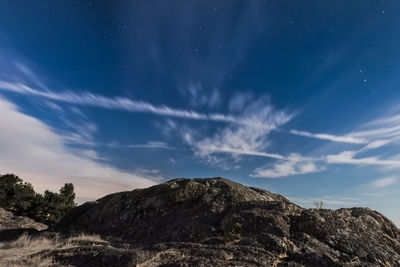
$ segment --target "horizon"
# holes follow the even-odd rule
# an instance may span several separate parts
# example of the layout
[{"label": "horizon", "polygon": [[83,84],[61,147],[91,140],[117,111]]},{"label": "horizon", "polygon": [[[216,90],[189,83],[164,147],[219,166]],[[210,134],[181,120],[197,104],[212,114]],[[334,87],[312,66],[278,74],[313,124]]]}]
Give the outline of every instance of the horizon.
[{"label": "horizon", "polygon": [[197,2],[175,1],[116,1],[21,1],[0,2],[0,174],[13,173],[33,185],[36,191],[56,191],[66,182],[74,183],[78,203],[96,199],[110,193],[151,186],[178,177],[224,177],[248,186],[254,186],[282,195],[298,205],[309,208],[314,207],[314,201],[323,200],[325,208],[366,207],[379,211],[400,227],[400,213],[395,204],[400,202],[400,104],[400,51],[398,47],[400,43],[400,2],[382,1],[342,1],[262,2],[205,1]]}]

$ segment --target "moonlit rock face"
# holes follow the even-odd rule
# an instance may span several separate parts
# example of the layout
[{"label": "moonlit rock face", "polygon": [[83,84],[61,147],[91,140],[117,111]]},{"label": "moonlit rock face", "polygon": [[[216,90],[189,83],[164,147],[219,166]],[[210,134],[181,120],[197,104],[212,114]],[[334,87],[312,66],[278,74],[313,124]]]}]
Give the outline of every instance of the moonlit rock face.
[{"label": "moonlit rock face", "polygon": [[338,266],[353,264],[367,266],[379,265],[383,263],[400,264],[400,254],[398,250],[400,243],[400,230],[389,220],[377,212],[366,208],[357,208],[333,210],[321,209],[304,209],[294,204],[282,196],[258,188],[248,187],[224,178],[175,179],[165,183],[144,189],[140,189],[108,195],[94,202],[85,203],[68,213],[55,229],[64,233],[71,232],[83,232],[96,233],[113,238],[118,238],[137,247],[143,247],[150,250],[162,251],[170,256],[169,260],[157,259],[158,263],[169,262],[182,263],[186,261],[170,254],[165,250],[173,250],[195,255],[196,261],[204,263],[214,263],[218,266],[225,266],[221,263],[227,259],[222,256],[231,247],[232,260],[242,263],[252,259],[255,265],[270,265],[277,260],[287,264],[300,264],[320,266]]}]

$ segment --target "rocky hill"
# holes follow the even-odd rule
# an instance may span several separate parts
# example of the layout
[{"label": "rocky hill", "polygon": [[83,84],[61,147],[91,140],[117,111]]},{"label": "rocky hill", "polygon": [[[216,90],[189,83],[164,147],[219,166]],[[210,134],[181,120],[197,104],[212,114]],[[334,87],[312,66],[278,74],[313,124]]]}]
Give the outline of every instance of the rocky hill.
[{"label": "rocky hill", "polygon": [[79,255],[92,255],[94,251],[100,250],[90,262],[86,257],[86,266],[106,266],[99,257],[99,253],[118,266],[252,266],[400,266],[400,230],[389,220],[377,212],[366,208],[359,208],[332,210],[322,209],[304,209],[292,203],[282,196],[260,189],[245,186],[223,178],[210,179],[176,179],[153,187],[108,195],[94,202],[86,203],[72,210],[53,230],[66,234],[74,232],[82,232],[99,234],[111,242],[113,250],[98,247],[75,249],[73,256],[62,250],[51,254],[59,261],[79,266]]}]

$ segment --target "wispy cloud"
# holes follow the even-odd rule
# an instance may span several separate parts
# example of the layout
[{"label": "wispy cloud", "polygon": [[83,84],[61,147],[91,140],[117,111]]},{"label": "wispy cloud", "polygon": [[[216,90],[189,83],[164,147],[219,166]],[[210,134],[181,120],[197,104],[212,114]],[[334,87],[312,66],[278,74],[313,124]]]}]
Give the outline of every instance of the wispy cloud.
[{"label": "wispy cloud", "polygon": [[235,93],[229,102],[229,106],[228,107],[231,112],[241,112],[245,107],[249,102],[250,104],[252,100],[253,102],[254,96],[251,92],[237,92],[239,93]]},{"label": "wispy cloud", "polygon": [[[21,94],[25,94],[37,96],[56,101],[59,101],[79,105],[84,105],[109,109],[122,110],[134,112],[154,113],[155,114],[169,116],[186,118],[200,120],[207,120],[209,116],[196,112],[170,108],[166,106],[160,106],[158,107],[146,102],[132,100],[122,97],[111,98],[87,92],[85,93],[79,94],[71,92],[63,92],[43,91],[34,89],[22,83],[13,83],[0,81],[0,89],[6,90]],[[224,120],[224,116],[221,116],[220,120]]]},{"label": "wispy cloud", "polygon": [[[211,164],[220,166],[224,168],[238,167],[242,156],[256,156],[274,159],[278,162],[255,169],[251,176],[256,177],[278,177],[315,172],[324,170],[326,164],[376,165],[388,167],[400,168],[400,161],[377,156],[359,157],[363,153],[396,142],[400,139],[400,115],[385,116],[364,124],[359,130],[343,135],[337,135],[321,133],[314,133],[293,129],[288,132],[294,135],[347,144],[364,145],[360,149],[352,151],[343,151],[337,154],[323,155],[311,158],[301,157],[296,160],[292,157],[266,151],[270,141],[267,137],[271,131],[282,131],[281,126],[291,120],[295,114],[276,110],[271,106],[267,97],[256,99],[249,93],[236,94],[230,101],[229,108],[231,114],[213,113],[206,113],[169,107],[164,105],[157,106],[147,102],[120,97],[110,97],[89,93],[75,93],[70,91],[58,92],[49,90],[42,86],[38,90],[19,82],[0,81],[0,90],[40,97],[49,101],[69,103],[74,108],[79,105],[138,113],[149,113],[161,116],[195,120],[226,122],[225,126],[209,137],[202,137],[184,127],[178,129],[176,122],[167,119],[168,125],[163,131],[167,135],[173,132],[180,131],[184,141],[191,147],[195,156]],[[164,142],[150,141],[148,143],[123,145],[107,144],[115,147],[161,149],[175,149]],[[64,141],[92,145],[97,145],[90,137],[74,134],[64,136]],[[204,94],[201,85],[193,84],[188,91],[194,99]],[[77,124],[73,126],[83,134],[91,129],[77,129],[86,126]],[[220,101],[220,96],[213,96],[212,94],[207,96],[208,103],[213,97],[215,101]],[[232,164],[228,164],[229,159]]]},{"label": "wispy cloud", "polygon": [[395,112],[395,114],[387,114],[373,120],[365,123],[359,127],[359,130],[354,131],[348,134],[356,138],[362,138],[367,140],[371,142],[374,141],[387,142],[381,145],[389,144],[387,143],[398,141],[400,138],[400,115],[398,115],[398,110],[391,110],[391,112]]},{"label": "wispy cloud", "polygon": [[[255,169],[250,176],[255,177],[274,178],[323,171],[330,164],[343,164],[365,166],[373,165],[388,168],[400,168],[400,160],[389,158],[383,158],[378,155],[374,156],[363,157],[362,154],[396,142],[400,139],[400,116],[396,116],[383,117],[367,123],[363,125],[364,129],[359,131],[355,131],[345,135],[317,134],[304,131],[291,130],[290,133],[296,135],[342,143],[361,145],[363,146],[357,150],[343,151],[337,154],[326,155],[311,157],[294,157],[271,153],[264,152],[267,145],[266,135],[273,130],[280,131],[279,126],[285,122],[271,125],[270,130],[261,131],[255,131],[249,127],[241,128],[234,131],[230,128],[224,129],[221,133],[217,133],[213,138],[206,138],[194,144],[196,148],[195,153],[203,158],[218,153],[228,153],[232,155],[248,155],[265,157],[276,159],[277,162]],[[210,158],[215,160],[215,156]]]},{"label": "wispy cloud", "polygon": [[271,178],[284,177],[292,175],[311,173],[326,170],[327,164],[344,164],[351,165],[370,166],[368,165],[382,166],[393,169],[394,168],[400,168],[400,161],[391,159],[381,159],[378,157],[355,157],[359,154],[367,149],[363,148],[356,151],[344,151],[336,154],[318,157],[305,157],[295,154],[291,155],[297,155],[297,157],[288,156],[290,157],[281,156],[279,159],[277,156],[278,162],[261,167],[256,169],[250,176],[255,177]]},{"label": "wispy cloud", "polygon": [[248,123],[238,124],[232,123],[216,132],[212,137],[199,138],[195,138],[192,129],[182,129],[181,132],[183,139],[188,145],[190,145],[196,156],[207,161],[207,162],[221,165],[222,160],[219,156],[227,157],[227,155],[236,162],[244,155],[248,155],[272,158],[277,159],[285,159],[279,154],[264,152],[268,145],[268,134],[274,129],[289,121],[294,116],[283,111],[276,111],[264,98],[253,102],[245,108],[240,116],[240,120]]},{"label": "wispy cloud", "polygon": [[398,179],[395,177],[388,177],[384,178],[378,179],[371,183],[374,188],[382,188],[390,186],[396,183]]},{"label": "wispy cloud", "polygon": [[380,126],[375,127],[371,127],[371,129],[369,129],[358,131],[351,133],[351,135],[357,137],[361,137],[370,139],[391,138],[400,136],[400,123],[399,125],[385,126],[380,125]]},{"label": "wispy cloud", "polygon": [[138,148],[155,149],[164,149],[171,150],[175,150],[177,149],[173,147],[164,142],[158,141],[150,141],[144,144],[137,144],[121,145],[121,147],[126,148]]},{"label": "wispy cloud", "polygon": [[304,131],[299,131],[293,129],[289,132],[295,135],[313,138],[325,140],[329,140],[329,141],[346,143],[357,144],[364,144],[368,142],[362,138],[358,138],[347,135],[343,136],[327,134],[319,133],[312,133]]},{"label": "wispy cloud", "polygon": [[359,127],[359,130],[353,131],[347,134],[343,135],[336,135],[321,133],[313,133],[306,131],[301,131],[294,129],[290,130],[289,132],[294,135],[302,136],[312,138],[331,141],[335,142],[355,144],[361,144],[366,145],[364,148],[369,150],[381,147],[393,142],[396,142],[400,140],[400,115],[395,114],[393,115],[386,115],[365,123]]},{"label": "wispy cloud", "polygon": [[139,144],[141,143],[133,144],[121,144],[118,142],[102,143],[93,141],[91,137],[86,138],[81,134],[70,133],[67,135],[63,136],[65,142],[84,145],[95,147],[101,147],[101,146],[113,148],[130,149],[157,149],[176,150],[176,148],[171,146],[165,142],[159,141],[149,141],[145,143]]},{"label": "wispy cloud", "polygon": [[246,125],[250,125],[256,127],[264,128],[265,126],[262,121],[256,121],[246,118],[239,118],[229,115],[215,113],[207,114],[194,111],[172,108],[164,105],[160,106],[156,106],[147,102],[133,100],[123,97],[116,97],[112,98],[90,93],[88,92],[79,94],[69,91],[65,92],[61,92],[37,90],[24,84],[17,82],[12,83],[4,81],[0,81],[0,90],[13,92],[25,95],[32,95],[55,101],[65,102],[70,104],[97,107],[113,110],[120,110],[139,113],[149,113],[163,116],[174,117],[193,120],[203,120],[212,121],[233,123]]},{"label": "wispy cloud", "polygon": [[263,157],[282,160],[286,160],[287,158],[279,154],[273,153],[260,152],[251,150],[241,149],[233,149],[225,146],[229,144],[225,144],[219,147],[214,145],[207,142],[203,143],[204,140],[199,143],[195,146],[199,149],[196,153],[196,155],[203,156],[218,153],[223,153],[241,156],[239,155],[256,156]]},{"label": "wispy cloud", "polygon": [[311,159],[304,158],[297,154],[293,154],[283,160],[279,160],[279,161],[269,165],[255,169],[253,173],[249,175],[253,177],[268,178],[273,178],[284,177],[292,175],[304,174],[316,172],[320,172],[326,168],[322,166],[319,166]]},{"label": "wispy cloud", "polygon": [[66,182],[72,182],[76,187],[77,197],[94,199],[109,193],[124,190],[128,188],[146,187],[157,183],[148,176],[144,177],[138,174],[122,171],[102,163],[97,163],[97,156],[94,151],[76,148],[72,149],[67,146],[68,141],[64,136],[57,133],[45,124],[34,118],[20,112],[16,106],[0,97],[0,124],[2,128],[0,132],[0,173],[16,173],[33,184],[37,190],[41,191],[48,189],[56,191]]},{"label": "wispy cloud", "polygon": [[323,156],[318,156],[313,159],[304,159],[301,164],[288,161],[280,161],[269,167],[265,167],[256,169],[252,176],[263,177],[277,177],[295,174],[306,173],[301,170],[301,166],[309,166],[309,172],[319,171],[324,169],[324,164],[342,164],[366,166],[373,165],[392,169],[395,168],[400,168],[400,161],[395,157],[383,158],[378,155],[363,157],[362,154],[390,144],[396,144],[400,139],[400,116],[396,114],[384,116],[363,124],[358,130],[342,136],[307,132],[305,131],[291,130],[290,133],[301,136],[344,143],[363,145],[362,147],[356,150],[348,150],[335,154]]},{"label": "wispy cloud", "polygon": [[400,161],[394,160],[390,160],[380,159],[377,157],[369,157],[355,158],[359,151],[344,151],[340,153],[333,155],[329,155],[325,157],[327,163],[334,164],[342,164],[363,165],[374,165],[389,166],[393,166],[400,167]]},{"label": "wispy cloud", "polygon": [[366,140],[366,144],[361,149],[350,151],[343,151],[337,154],[329,155],[325,157],[326,162],[332,164],[342,164],[365,165],[377,165],[394,168],[400,168],[400,160],[394,159],[391,157],[382,159],[379,155],[366,157],[359,157],[359,155],[365,152],[374,150],[378,148],[392,144],[397,144],[398,140],[400,140],[400,115],[387,115],[373,120],[362,125],[359,130],[351,132],[348,136],[361,139]]},{"label": "wispy cloud", "polygon": [[200,82],[190,82],[189,85],[185,86],[186,87],[181,87],[180,92],[187,98],[188,98],[190,104],[194,107],[202,107],[214,108],[218,106],[221,102],[221,98],[220,93],[216,88],[206,90]]}]

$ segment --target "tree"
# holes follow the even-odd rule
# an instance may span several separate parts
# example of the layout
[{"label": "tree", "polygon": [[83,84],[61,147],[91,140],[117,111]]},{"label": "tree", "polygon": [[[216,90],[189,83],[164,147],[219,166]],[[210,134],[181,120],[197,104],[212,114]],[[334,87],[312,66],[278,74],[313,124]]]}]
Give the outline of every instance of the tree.
[{"label": "tree", "polygon": [[69,211],[77,205],[74,201],[75,197],[74,188],[73,184],[67,183],[56,193],[46,190],[43,195],[35,192],[31,184],[25,182],[17,176],[12,174],[7,174],[0,177],[0,207],[7,209],[13,212],[17,215],[26,216],[50,226],[55,224]]},{"label": "tree", "polygon": [[7,174],[0,177],[0,206],[7,209],[14,211],[19,215],[27,216],[32,206],[32,200],[35,196],[35,192],[31,184],[25,182],[17,176],[13,174]]},{"label": "tree", "polygon": [[60,193],[54,193],[47,190],[44,192],[42,209],[39,213],[41,217],[40,219],[47,224],[51,226],[55,224],[69,211],[73,208],[76,207],[76,203],[74,201],[75,197],[74,188],[71,183],[67,183],[60,189]]},{"label": "tree", "polygon": [[74,187],[72,183],[66,183],[60,190],[60,194],[65,208],[69,209],[71,206],[75,206],[76,205],[74,201],[75,198]]}]

